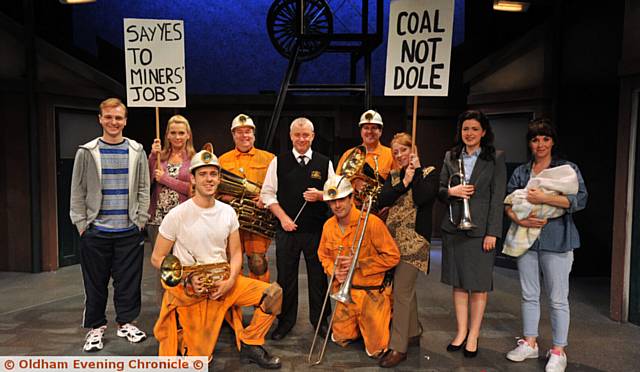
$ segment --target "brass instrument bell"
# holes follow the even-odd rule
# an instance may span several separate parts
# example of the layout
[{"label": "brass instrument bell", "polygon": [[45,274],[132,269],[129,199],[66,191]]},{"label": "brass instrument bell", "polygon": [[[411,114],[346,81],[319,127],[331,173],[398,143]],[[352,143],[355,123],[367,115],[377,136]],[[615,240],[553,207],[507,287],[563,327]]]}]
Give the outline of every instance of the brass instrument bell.
[{"label": "brass instrument bell", "polygon": [[[366,163],[366,149],[364,145],[359,145],[351,151],[343,163],[338,173],[348,178],[353,185],[355,180],[360,180],[364,183],[364,187],[355,190],[357,199],[364,202],[368,195],[373,195],[374,203],[382,187],[382,183],[378,176],[377,169],[373,170],[370,165]],[[376,164],[376,169],[377,167],[377,158],[375,158]]]},{"label": "brass instrument bell", "polygon": [[180,261],[175,255],[169,254],[163,260],[160,267],[160,271],[161,279],[167,286],[171,287],[175,287],[181,282],[183,273],[183,268]]},{"label": "brass instrument bell", "polygon": [[251,181],[243,177],[238,176],[223,168],[220,169],[221,176],[221,181],[218,190],[221,193],[227,194],[238,197],[243,196],[251,198],[258,196],[261,190],[261,185]]}]

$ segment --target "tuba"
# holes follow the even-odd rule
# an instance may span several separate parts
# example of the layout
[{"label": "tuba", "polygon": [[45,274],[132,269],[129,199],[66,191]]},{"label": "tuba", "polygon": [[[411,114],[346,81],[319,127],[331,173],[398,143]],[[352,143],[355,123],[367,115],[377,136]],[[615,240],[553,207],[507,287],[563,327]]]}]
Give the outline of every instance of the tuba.
[{"label": "tuba", "polygon": [[274,238],[277,225],[277,221],[274,215],[267,209],[259,208],[253,199],[260,194],[261,186],[259,183],[253,182],[243,177],[238,176],[227,170],[221,168],[221,181],[217,190],[219,194],[227,194],[235,197],[229,204],[233,207],[237,214],[241,229],[257,234],[270,239]]},{"label": "tuba", "polygon": [[228,279],[230,275],[230,266],[228,262],[224,262],[205,264],[197,264],[189,266],[183,266],[180,261],[176,256],[169,254],[162,261],[160,269],[160,273],[162,282],[169,287],[175,287],[183,280],[189,279],[193,275],[203,275],[205,291],[200,294],[196,294],[185,291],[189,296],[196,297],[206,297],[217,282]]},{"label": "tuba", "polygon": [[370,165],[366,163],[366,148],[362,144],[353,149],[345,160],[337,174],[343,175],[348,178],[354,187],[355,194],[358,204],[362,205],[364,200],[370,195],[373,197],[374,204],[382,188],[383,182],[378,174],[377,157],[373,157],[376,166],[373,170]]},{"label": "tuba", "polygon": [[[464,198],[462,200],[463,210],[463,214],[457,226],[457,229],[465,231],[470,230],[476,227],[476,225],[472,223],[468,199]],[[467,185],[462,159],[461,156],[458,160],[458,172],[452,174],[449,178],[448,184],[448,188],[452,188],[451,187],[452,182],[455,177],[459,177],[460,183],[463,185]],[[449,219],[451,223],[455,225],[453,219],[451,203],[449,205]]]}]

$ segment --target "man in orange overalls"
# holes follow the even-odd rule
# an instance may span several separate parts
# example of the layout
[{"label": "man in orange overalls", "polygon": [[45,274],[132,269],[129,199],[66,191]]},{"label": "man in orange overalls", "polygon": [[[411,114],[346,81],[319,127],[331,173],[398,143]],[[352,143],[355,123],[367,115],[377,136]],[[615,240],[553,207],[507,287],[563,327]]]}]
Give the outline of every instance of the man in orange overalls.
[{"label": "man in orange overalls", "polygon": [[[394,168],[395,162],[390,148],[381,144],[380,139],[383,128],[383,122],[380,114],[373,110],[368,110],[361,115],[359,123],[361,137],[363,142],[362,144],[366,149],[366,162],[373,170],[378,169],[378,173],[383,179],[387,178],[390,171]],[[351,148],[342,155],[336,169],[336,174],[341,174],[342,165],[354,148]],[[358,186],[355,187],[359,190]]]},{"label": "man in orange overalls", "polygon": [[[255,136],[255,124],[249,116],[241,114],[232,119],[231,131],[235,145],[234,149],[222,155],[219,159],[222,168],[255,183],[262,184],[269,164],[274,157],[272,153],[254,148]],[[249,277],[266,282],[270,281],[267,256],[266,255],[271,239],[245,230],[241,226],[240,235],[243,250],[248,259]],[[230,195],[220,195],[221,200],[228,203],[235,198]],[[254,200],[260,209],[264,207],[258,196]]]},{"label": "man in orange overalls", "polygon": [[[391,317],[391,289],[383,284],[386,271],[396,266],[400,260],[399,250],[383,221],[373,214],[369,215],[351,285],[350,295],[353,303],[345,304],[340,302],[336,304],[332,328],[332,340],[338,344],[343,346],[362,335],[367,355],[373,358],[380,356],[387,348],[390,336],[389,326]],[[318,256],[328,276],[335,272],[331,290],[336,293],[346,280],[353,257],[352,245],[359,240],[365,219],[353,204],[353,188],[347,178],[336,175],[328,179],[324,186],[323,195],[334,215],[324,225],[321,239],[318,250]],[[358,230],[357,226],[360,219],[362,221]]]},{"label": "man in orange overalls", "polygon": [[[201,264],[229,264],[229,277],[207,285],[204,272],[184,273],[180,281],[174,288],[164,284],[165,290],[159,316],[153,332],[159,343],[159,356],[183,355],[198,356],[212,356],[223,320],[227,319],[234,329],[237,347],[242,361],[256,363],[263,368],[276,369],[281,367],[280,358],[271,355],[263,348],[264,338],[281,307],[282,290],[277,283],[270,284],[241,276],[242,255],[238,230],[239,224],[234,210],[228,205],[215,199],[216,189],[220,182],[220,167],[217,158],[210,151],[204,150],[192,157],[190,169],[192,183],[195,187],[195,195],[169,212],[163,219],[150,262],[158,269],[171,250],[184,266],[191,266]],[[255,308],[250,325],[243,327],[241,306]]]}]

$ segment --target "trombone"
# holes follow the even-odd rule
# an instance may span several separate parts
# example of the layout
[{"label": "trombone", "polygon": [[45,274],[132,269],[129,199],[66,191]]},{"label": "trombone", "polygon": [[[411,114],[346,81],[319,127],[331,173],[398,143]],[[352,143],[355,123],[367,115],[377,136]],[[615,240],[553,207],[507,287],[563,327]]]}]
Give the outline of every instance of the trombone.
[{"label": "trombone", "polygon": [[[325,353],[328,340],[332,331],[332,326],[336,311],[335,306],[330,319],[327,332],[317,359],[312,361],[313,354],[319,331],[322,325],[322,319],[329,297],[339,302],[346,304],[354,303],[350,294],[353,277],[357,263],[372,206],[374,197],[373,193],[369,193],[366,200],[367,207],[365,212],[364,207],[361,211],[358,220],[351,249],[352,255],[352,259],[347,276],[338,291],[334,294],[330,294],[339,258],[343,248],[340,246],[334,262],[334,269],[329,281],[329,286],[327,290],[318,322],[310,350],[308,356],[308,363],[312,365],[317,365],[321,363]],[[358,231],[362,224],[362,229],[358,237]],[[362,216],[364,212],[364,221],[362,221]],[[354,245],[356,249],[354,253],[353,249]],[[356,247],[356,238],[358,241]]]}]

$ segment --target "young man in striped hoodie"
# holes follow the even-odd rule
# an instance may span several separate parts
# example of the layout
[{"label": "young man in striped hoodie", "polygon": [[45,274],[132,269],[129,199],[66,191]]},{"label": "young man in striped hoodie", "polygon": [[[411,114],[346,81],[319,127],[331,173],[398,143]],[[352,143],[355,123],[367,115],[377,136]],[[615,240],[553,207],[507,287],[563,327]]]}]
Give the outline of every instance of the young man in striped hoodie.
[{"label": "young man in striped hoodie", "polygon": [[123,130],[127,123],[127,108],[118,98],[109,98],[101,103],[98,118],[103,131],[102,136],[80,146],[76,154],[72,178],[70,208],[70,216],[81,237],[80,246],[81,265],[85,292],[85,307],[82,326],[90,329],[85,339],[84,352],[100,351],[103,347],[102,338],[107,325],[106,312],[109,278],[114,278],[114,302],[118,326],[117,335],[135,343],[143,341],[147,335],[131,323],[139,316],[141,305],[141,286],[144,245],[142,230],[148,218],[150,180],[146,154],[141,144],[123,136]]}]

